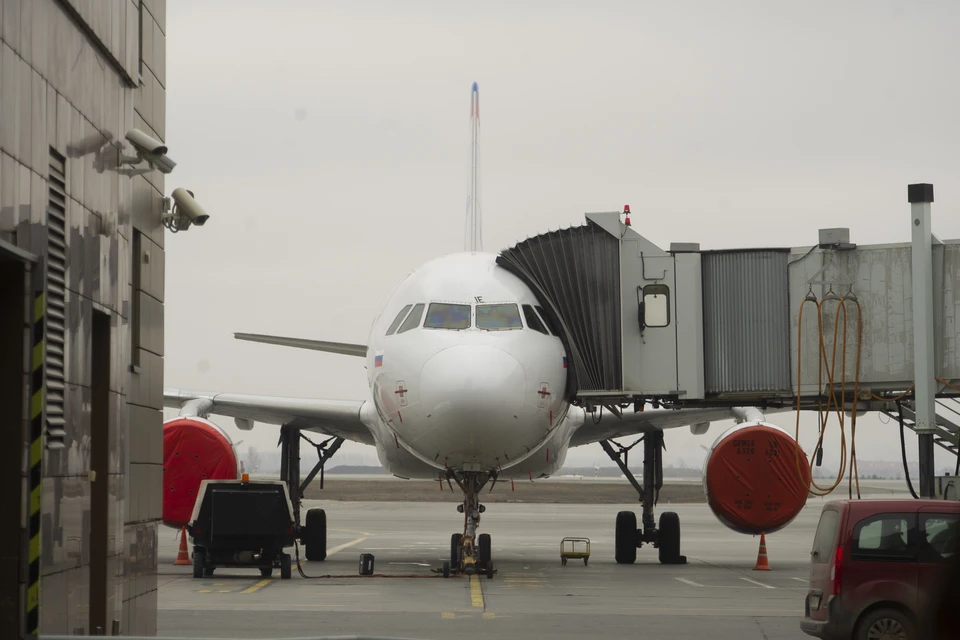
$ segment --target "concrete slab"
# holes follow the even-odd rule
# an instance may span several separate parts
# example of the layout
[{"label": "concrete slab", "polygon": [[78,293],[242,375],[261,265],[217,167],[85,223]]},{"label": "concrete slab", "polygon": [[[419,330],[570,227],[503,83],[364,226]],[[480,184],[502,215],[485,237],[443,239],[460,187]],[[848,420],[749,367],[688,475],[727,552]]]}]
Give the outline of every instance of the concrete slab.
[{"label": "concrete slab", "polygon": [[[494,579],[457,577],[445,580],[429,572],[448,556],[449,537],[462,524],[462,517],[448,504],[309,501],[306,506],[327,508],[329,558],[324,563],[302,562],[306,575],[335,577],[304,580],[295,570],[293,580],[261,579],[256,571],[220,568],[212,578],[194,580],[188,567],[173,566],[179,540],[171,529],[160,537],[159,636],[269,638],[358,634],[413,638],[579,638],[600,635],[657,638],[713,638],[782,640],[805,638],[797,625],[803,609],[809,550],[823,500],[813,498],[789,528],[766,537],[772,572],[753,571],[760,539],[731,532],[717,522],[705,504],[660,505],[661,510],[677,510],[682,525],[682,550],[690,562],[682,566],[659,565],[655,548],[643,547],[635,565],[618,565],[613,561],[614,521],[618,509],[639,510],[639,505],[496,504],[482,516],[481,530],[492,535],[494,561],[498,571]],[[574,562],[562,567],[559,555],[560,538],[570,535],[591,538],[590,565]],[[376,573],[392,576],[383,579],[358,576],[359,553],[374,553]]]}]

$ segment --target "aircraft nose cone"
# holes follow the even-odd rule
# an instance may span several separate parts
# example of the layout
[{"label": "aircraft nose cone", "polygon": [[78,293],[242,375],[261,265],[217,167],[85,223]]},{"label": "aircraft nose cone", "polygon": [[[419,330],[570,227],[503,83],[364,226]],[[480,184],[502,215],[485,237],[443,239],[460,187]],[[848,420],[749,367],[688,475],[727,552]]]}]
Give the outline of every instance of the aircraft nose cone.
[{"label": "aircraft nose cone", "polygon": [[421,375],[421,397],[424,408],[430,415],[429,420],[435,424],[448,423],[462,434],[464,429],[478,435],[483,432],[492,433],[509,427],[519,414],[523,403],[525,380],[522,366],[513,356],[498,348],[473,345],[462,345],[444,349],[433,356],[425,363]]}]

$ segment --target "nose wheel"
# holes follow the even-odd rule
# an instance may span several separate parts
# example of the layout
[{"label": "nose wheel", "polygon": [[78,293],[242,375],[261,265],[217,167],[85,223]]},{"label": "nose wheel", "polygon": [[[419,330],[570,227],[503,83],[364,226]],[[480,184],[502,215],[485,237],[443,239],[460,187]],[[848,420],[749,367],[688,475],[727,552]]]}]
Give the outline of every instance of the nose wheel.
[{"label": "nose wheel", "polygon": [[476,531],[480,520],[480,515],[486,508],[478,502],[478,494],[490,477],[490,474],[474,473],[457,473],[450,471],[448,477],[454,479],[464,492],[464,502],[456,509],[464,515],[464,532],[451,534],[449,561],[444,561],[440,573],[446,578],[456,574],[475,575],[485,575],[491,580],[495,573],[492,558],[492,542],[490,534],[481,534],[477,535]]}]

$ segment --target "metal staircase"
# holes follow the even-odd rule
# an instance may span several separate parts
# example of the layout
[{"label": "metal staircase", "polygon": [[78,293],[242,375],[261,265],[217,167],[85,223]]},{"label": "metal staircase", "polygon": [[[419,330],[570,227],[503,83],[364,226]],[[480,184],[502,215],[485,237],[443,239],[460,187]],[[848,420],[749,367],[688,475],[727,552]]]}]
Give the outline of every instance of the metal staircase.
[{"label": "metal staircase", "polygon": [[[935,444],[955,455],[959,455],[960,449],[960,400],[949,398],[936,399],[936,417],[937,429],[933,436]],[[909,401],[901,402],[903,414],[903,425],[912,430],[915,430],[916,422],[913,402]],[[890,408],[881,411],[886,415],[894,420],[899,420],[895,405]]]}]

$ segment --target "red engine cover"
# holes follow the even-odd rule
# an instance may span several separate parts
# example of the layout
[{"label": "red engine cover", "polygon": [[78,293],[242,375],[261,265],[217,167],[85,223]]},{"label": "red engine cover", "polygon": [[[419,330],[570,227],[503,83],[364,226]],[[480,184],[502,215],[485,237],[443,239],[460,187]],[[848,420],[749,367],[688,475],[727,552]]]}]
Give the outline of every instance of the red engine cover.
[{"label": "red engine cover", "polygon": [[793,438],[783,430],[773,425],[757,422],[735,426],[719,437],[710,450],[704,464],[703,481],[708,503],[716,517],[726,526],[736,531],[749,534],[772,533],[784,527],[793,520],[805,504],[810,484],[809,466],[806,455]]},{"label": "red engine cover", "polygon": [[163,523],[178,528],[187,524],[192,514],[201,481],[205,479],[235,479],[239,477],[238,461],[230,437],[215,425],[200,418],[192,417],[188,418],[173,418],[163,424],[163,479],[164,483],[163,512]]}]

